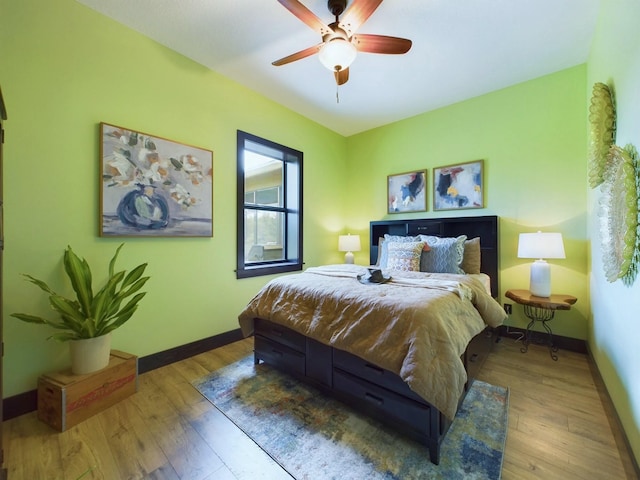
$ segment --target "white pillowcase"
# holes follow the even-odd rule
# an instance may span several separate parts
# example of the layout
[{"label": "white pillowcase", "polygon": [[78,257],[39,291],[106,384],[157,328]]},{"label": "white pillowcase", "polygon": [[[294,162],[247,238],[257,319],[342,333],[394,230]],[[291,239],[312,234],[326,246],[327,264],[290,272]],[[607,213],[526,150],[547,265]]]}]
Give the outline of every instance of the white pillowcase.
[{"label": "white pillowcase", "polygon": [[388,248],[389,242],[417,242],[424,241],[418,236],[404,236],[385,234],[384,237],[379,240],[379,249],[378,260],[377,264],[380,268],[385,269],[389,267],[387,267],[388,259]]},{"label": "white pillowcase", "polygon": [[420,271],[420,263],[423,250],[425,246],[425,242],[388,242],[387,248],[388,252],[386,269],[390,270],[411,271]]}]

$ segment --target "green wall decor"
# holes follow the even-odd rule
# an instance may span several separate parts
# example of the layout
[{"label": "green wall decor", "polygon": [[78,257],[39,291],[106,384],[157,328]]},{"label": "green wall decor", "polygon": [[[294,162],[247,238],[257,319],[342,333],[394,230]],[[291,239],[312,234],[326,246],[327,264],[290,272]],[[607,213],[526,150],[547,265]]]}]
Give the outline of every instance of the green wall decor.
[{"label": "green wall decor", "polygon": [[594,84],[589,113],[590,136],[589,143],[589,184],[593,189],[602,183],[606,161],[609,153],[609,149],[615,141],[615,107],[611,91],[607,85],[598,82]]},{"label": "green wall decor", "polygon": [[638,198],[635,150],[632,146],[628,146],[623,149],[615,145],[610,148],[603,174],[602,192],[599,215],[601,227],[601,236],[603,260],[603,264],[607,280],[613,282],[621,278],[626,284],[633,283],[638,266],[633,261],[636,256],[638,241]]}]

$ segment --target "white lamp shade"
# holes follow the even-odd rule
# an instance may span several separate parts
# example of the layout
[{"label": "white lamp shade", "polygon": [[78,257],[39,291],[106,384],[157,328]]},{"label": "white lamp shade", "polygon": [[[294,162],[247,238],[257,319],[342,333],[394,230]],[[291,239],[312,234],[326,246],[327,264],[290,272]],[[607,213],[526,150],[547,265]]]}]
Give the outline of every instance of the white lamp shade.
[{"label": "white lamp shade", "polygon": [[339,246],[338,244],[339,251],[347,252],[348,251],[360,251],[361,247],[360,240],[360,235],[340,235],[339,238]]},{"label": "white lamp shade", "polygon": [[321,48],[319,52],[319,60],[326,68],[332,71],[340,71],[348,68],[355,59],[357,54],[357,49],[352,43],[342,38],[336,38],[325,43]]},{"label": "white lamp shade", "polygon": [[550,297],[551,293],[550,265],[542,258],[566,258],[561,233],[548,233],[538,232],[536,233],[524,233],[519,235],[518,252],[518,258],[533,258],[538,259],[530,265],[530,285],[529,289],[533,295],[541,297]]},{"label": "white lamp shade", "polygon": [[339,251],[347,252],[345,255],[345,263],[354,263],[354,257],[352,252],[361,250],[360,237],[359,235],[340,235],[339,238],[338,247]]},{"label": "white lamp shade", "polygon": [[566,258],[561,233],[535,232],[537,233],[523,233],[519,234],[518,253],[518,258],[534,258],[538,259],[553,258]]}]

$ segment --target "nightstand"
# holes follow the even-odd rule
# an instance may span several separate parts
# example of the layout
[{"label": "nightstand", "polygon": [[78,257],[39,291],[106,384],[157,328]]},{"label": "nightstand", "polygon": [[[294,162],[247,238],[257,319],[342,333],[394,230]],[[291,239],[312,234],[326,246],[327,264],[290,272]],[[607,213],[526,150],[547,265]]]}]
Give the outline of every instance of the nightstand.
[{"label": "nightstand", "polygon": [[508,290],[505,295],[515,302],[524,306],[524,313],[531,320],[527,326],[523,341],[523,346],[521,352],[526,353],[531,340],[531,327],[537,322],[541,322],[548,335],[548,342],[551,358],[556,362],[558,357],[555,353],[559,349],[554,345],[553,338],[553,333],[550,327],[547,323],[553,319],[556,310],[570,310],[571,306],[576,303],[577,298],[569,295],[559,294],[553,294],[549,297],[539,297],[534,295],[528,290]]}]

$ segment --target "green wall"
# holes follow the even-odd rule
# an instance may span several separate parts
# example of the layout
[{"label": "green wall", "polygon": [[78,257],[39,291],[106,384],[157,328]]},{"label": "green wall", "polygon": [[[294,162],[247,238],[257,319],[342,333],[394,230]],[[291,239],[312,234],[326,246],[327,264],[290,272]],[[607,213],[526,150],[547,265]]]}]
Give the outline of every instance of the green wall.
[{"label": "green wall", "polygon": [[[343,261],[335,247],[338,233],[360,233],[366,240],[369,220],[392,217],[386,214],[386,176],[414,169],[434,167],[478,159],[485,160],[485,209],[441,212],[416,213],[404,216],[500,215],[501,291],[528,286],[529,260],[516,259],[517,233],[539,229],[559,231],[564,235],[567,259],[552,262],[553,290],[578,296],[576,308],[558,315],[553,327],[558,334],[585,339],[588,318],[586,213],[586,66],[580,66],[347,138],[342,137],[181,56],[71,0],[21,1],[0,0],[0,81],[10,115],[6,127],[5,174],[5,397],[35,388],[37,375],[67,365],[67,346],[46,341],[45,329],[23,324],[7,315],[26,310],[43,313],[48,309],[41,292],[21,279],[19,273],[29,273],[62,286],[61,255],[67,243],[99,268],[97,277],[104,276],[108,259],[121,239],[98,237],[99,184],[98,123],[103,121],[214,150],[214,238],[194,239],[127,239],[121,258],[121,267],[149,261],[149,292],[134,319],[114,334],[114,347],[143,356],[236,328],[238,312],[267,279],[235,280],[235,144],[237,128],[304,151],[305,186],[305,265]],[[508,323],[521,327],[526,325],[521,309],[516,308]],[[368,251],[357,252],[356,262],[368,263]]]},{"label": "green wall", "polygon": [[[355,181],[351,193],[359,200],[350,202],[349,223],[360,233],[368,236],[368,221],[373,218],[395,218],[396,214],[386,215],[386,175],[426,168],[430,179],[434,167],[484,159],[485,209],[432,212],[432,182],[429,182],[429,213],[403,214],[406,218],[424,216],[495,215],[500,216],[500,277],[501,301],[505,301],[503,294],[509,288],[528,288],[530,260],[517,258],[518,233],[555,230],[563,234],[567,259],[550,260],[553,292],[575,295],[579,300],[571,311],[559,313],[552,325],[554,333],[586,340],[589,309],[587,270],[586,204],[586,66],[582,65],[357,135],[348,139],[349,175]],[[520,306],[515,306],[507,324],[523,327],[527,324]],[[367,252],[360,252],[356,261],[367,261]]]},{"label": "green wall", "polygon": [[70,294],[63,277],[61,258],[67,244],[96,267],[96,281],[104,277],[108,262],[122,238],[99,238],[98,233],[100,172],[98,123],[102,121],[212,150],[214,154],[214,238],[127,238],[118,265],[125,268],[147,261],[149,275],[148,292],[133,320],[114,333],[113,347],[143,356],[237,328],[237,314],[267,278],[235,280],[236,129],[240,129],[304,152],[304,191],[307,201],[304,208],[305,260],[307,265],[341,261],[341,254],[336,251],[337,235],[345,229],[340,213],[347,191],[343,186],[346,157],[346,139],[119,24],[72,0],[0,0],[0,82],[7,108],[4,179],[5,229],[4,274],[4,396],[35,389],[37,375],[68,365],[67,345],[46,340],[48,329],[21,323],[8,315],[17,311],[46,314],[48,310],[45,295],[20,277],[20,273],[31,273]]},{"label": "green wall", "polygon": [[[603,377],[636,459],[640,461],[640,360],[640,350],[638,346],[638,318],[640,291],[640,282],[637,278],[633,285],[626,286],[619,280],[613,283],[607,282],[604,272],[600,242],[598,211],[601,193],[599,188],[589,190],[588,203],[589,220],[588,227],[591,239],[590,254],[590,274],[592,299],[589,335],[589,344],[599,370]],[[601,6],[598,25],[588,65],[589,97],[594,83],[599,82],[608,84],[613,91],[616,107],[616,144],[623,147],[630,143],[640,150],[640,133],[638,129],[640,122],[640,31],[637,27],[640,16],[640,4],[634,0],[603,0]]]}]

